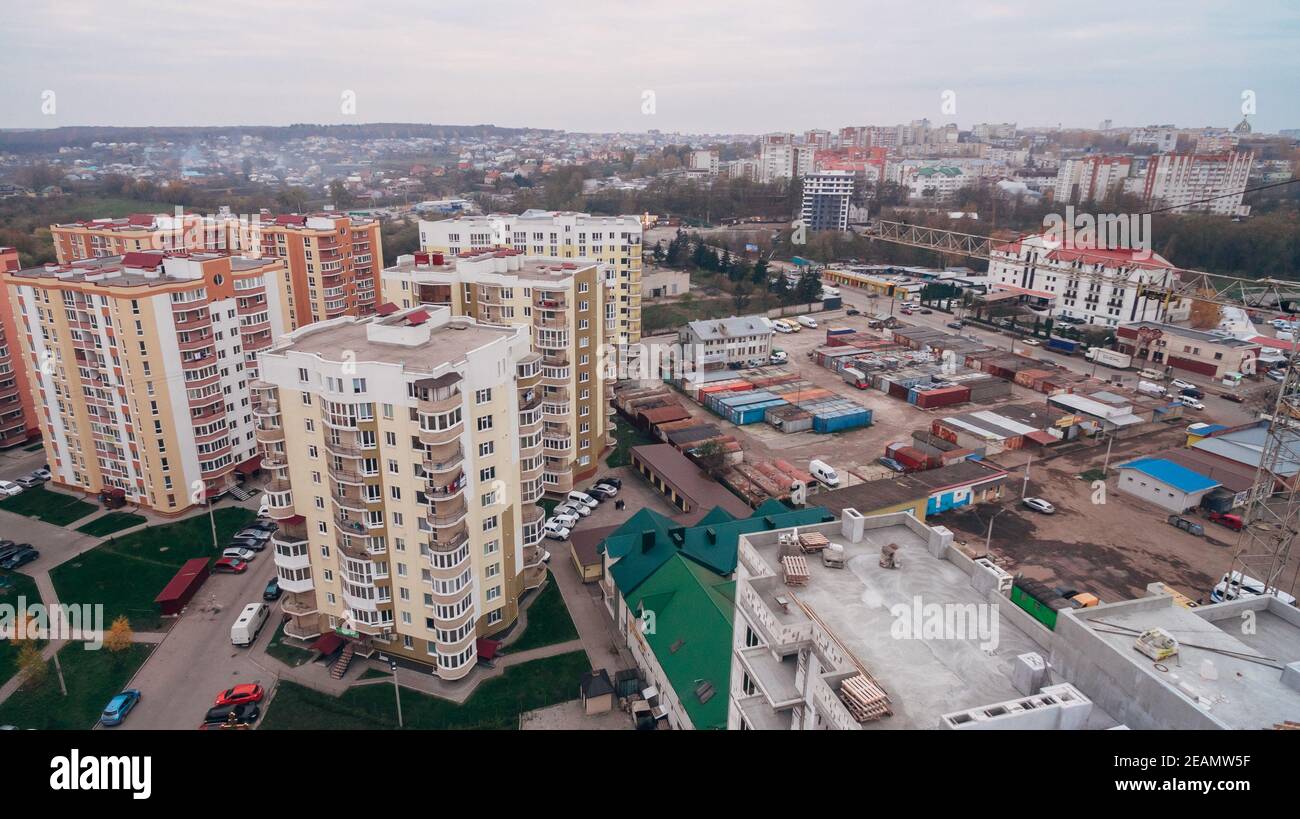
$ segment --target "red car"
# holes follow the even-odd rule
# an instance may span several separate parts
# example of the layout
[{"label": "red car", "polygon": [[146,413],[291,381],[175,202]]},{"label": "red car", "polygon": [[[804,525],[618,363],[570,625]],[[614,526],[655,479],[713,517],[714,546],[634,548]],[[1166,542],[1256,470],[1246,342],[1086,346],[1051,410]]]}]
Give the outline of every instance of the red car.
[{"label": "red car", "polygon": [[211,571],[213,573],[242,573],[248,569],[248,563],[236,558],[224,557],[217,560],[213,565]]},{"label": "red car", "polygon": [[261,702],[264,696],[264,689],[259,684],[241,684],[221,692],[214,701],[214,706],[228,706],[246,703],[254,703]]},{"label": "red car", "polygon": [[1239,531],[1245,527],[1244,521],[1239,515],[1226,513],[1212,512],[1208,515],[1209,520],[1236,531]]}]

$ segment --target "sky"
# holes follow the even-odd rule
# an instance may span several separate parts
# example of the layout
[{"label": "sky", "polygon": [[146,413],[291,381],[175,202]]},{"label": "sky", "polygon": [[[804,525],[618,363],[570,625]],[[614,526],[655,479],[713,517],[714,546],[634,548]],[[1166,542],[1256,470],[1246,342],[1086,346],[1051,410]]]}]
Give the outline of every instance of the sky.
[{"label": "sky", "polygon": [[282,125],[294,123],[422,122],[599,131],[748,133],[895,124],[923,118],[968,128],[976,122],[1095,128],[1104,118],[1121,125],[1233,126],[1241,120],[1244,92],[1252,92],[1255,131],[1300,127],[1300,4],[1293,0],[1253,0],[1249,3],[1153,0],[896,2],[659,0],[632,2],[613,0],[456,0],[348,0],[228,0],[0,2],[0,128],[43,128],[67,125]]}]

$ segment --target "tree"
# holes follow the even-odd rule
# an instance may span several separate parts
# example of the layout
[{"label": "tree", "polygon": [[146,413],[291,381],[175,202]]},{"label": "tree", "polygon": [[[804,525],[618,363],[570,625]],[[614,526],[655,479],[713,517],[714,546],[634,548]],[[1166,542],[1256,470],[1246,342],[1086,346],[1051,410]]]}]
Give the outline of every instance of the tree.
[{"label": "tree", "polygon": [[1222,307],[1216,303],[1200,299],[1192,299],[1189,317],[1190,327],[1201,330],[1207,330],[1217,328],[1222,318]]},{"label": "tree", "polygon": [[801,272],[795,291],[799,302],[811,302],[816,301],[821,291],[820,274],[812,268],[806,268]]},{"label": "tree", "polygon": [[113,622],[104,639],[104,647],[111,652],[119,653],[130,649],[133,641],[133,631],[126,616],[120,614]]},{"label": "tree", "polygon": [[658,240],[655,245],[652,252],[653,259],[655,264],[662,264],[665,258],[665,253],[662,240]]},{"label": "tree", "polygon": [[352,206],[355,202],[355,198],[351,191],[347,189],[343,181],[336,179],[329,184],[329,192],[330,198],[335,207],[339,209],[346,209]]},{"label": "tree", "polygon": [[693,453],[696,461],[705,472],[715,479],[721,476],[726,471],[726,453],[725,449],[720,441],[714,439],[708,441],[696,448]]},{"label": "tree", "polygon": [[732,297],[737,313],[742,313],[751,302],[752,286],[743,281],[736,284],[733,290]]},{"label": "tree", "polygon": [[765,258],[760,257],[755,263],[753,269],[751,278],[755,285],[766,287],[769,282],[768,264]]},{"label": "tree", "polygon": [[44,683],[49,674],[49,665],[42,656],[41,651],[36,642],[32,640],[24,640],[19,651],[17,662],[19,672],[25,675],[28,685],[38,687]]}]

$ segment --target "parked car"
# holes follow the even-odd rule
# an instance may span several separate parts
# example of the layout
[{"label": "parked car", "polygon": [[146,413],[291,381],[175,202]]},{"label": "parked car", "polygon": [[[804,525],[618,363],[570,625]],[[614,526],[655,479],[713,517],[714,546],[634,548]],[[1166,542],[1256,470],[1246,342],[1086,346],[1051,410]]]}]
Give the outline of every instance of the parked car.
[{"label": "parked car", "polygon": [[1239,515],[1230,513],[1210,512],[1208,518],[1210,521],[1231,529],[1235,531],[1239,531],[1245,527],[1244,519]]},{"label": "parked car", "polygon": [[271,531],[250,526],[236,533],[233,538],[238,540],[249,539],[259,541],[264,541],[269,539],[273,535]]},{"label": "parked car", "polygon": [[960,321],[947,322],[946,327],[954,329],[964,329],[964,323]]},{"label": "parked car", "polygon": [[256,721],[260,716],[260,706],[255,702],[245,702],[234,705],[215,706],[206,713],[203,723],[204,727],[217,727],[228,724],[248,724]]},{"label": "parked car", "polygon": [[1033,347],[1040,346],[1041,343],[1037,340],[1032,338],[1025,338],[1021,340],[1021,343],[1027,346]]},{"label": "parked car", "polygon": [[4,480],[0,480],[0,495],[11,496],[17,495],[24,491],[22,486],[12,481]]},{"label": "parked car", "polygon": [[610,485],[615,487],[621,489],[622,483],[621,479],[614,477],[603,477],[596,480],[596,484]]},{"label": "parked car", "polygon": [[773,330],[779,333],[787,334],[796,332],[783,323],[773,321],[772,326]]},{"label": "parked car", "polygon": [[918,312],[923,315],[929,315],[933,313],[932,309],[922,309]]},{"label": "parked car", "polygon": [[1056,510],[1052,504],[1043,499],[1035,497],[1027,497],[1022,499],[1022,504],[1034,511],[1044,514],[1054,514]]},{"label": "parked car", "polygon": [[618,488],[604,484],[596,484],[585,490],[588,494],[600,500],[606,500],[615,497],[618,493]]},{"label": "parked car", "polygon": [[785,351],[777,349],[771,352],[769,358],[769,363],[775,365],[783,364],[788,362],[788,355]]},{"label": "parked car", "polygon": [[278,600],[282,594],[282,589],[279,587],[278,578],[273,578],[264,589],[263,600],[272,602]]},{"label": "parked car", "polygon": [[222,556],[237,559],[246,562],[250,562],[256,557],[256,553],[250,549],[234,546],[236,547],[229,547],[223,550]]},{"label": "parked car", "polygon": [[545,537],[563,541],[568,539],[571,531],[568,527],[565,527],[557,523],[549,522],[543,528]]},{"label": "parked car", "polygon": [[235,538],[228,542],[227,547],[244,549],[256,553],[264,550],[267,545],[267,541],[263,541],[244,538]]},{"label": "parked car", "polygon": [[886,456],[883,456],[877,459],[878,463],[897,473],[906,473],[906,468],[901,463],[894,459]]},{"label": "parked car", "polygon": [[248,526],[247,529],[256,529],[272,533],[278,530],[279,527],[277,523],[268,519],[263,520],[258,520]]},{"label": "parked car", "polygon": [[248,563],[240,559],[229,557],[222,557],[215,561],[211,569],[211,573],[242,573],[246,571],[248,567]]},{"label": "parked car", "polygon": [[563,527],[571,530],[577,525],[579,518],[573,515],[558,514],[551,517],[546,521],[546,526],[550,526],[553,524],[557,527]]},{"label": "parked car", "polygon": [[1218,396],[1227,401],[1235,403],[1243,403],[1245,399],[1240,395],[1233,393],[1223,393]]},{"label": "parked car", "polygon": [[[1222,602],[1226,600],[1234,600],[1242,597],[1263,596],[1265,584],[1256,578],[1244,575],[1240,572],[1235,571],[1224,575],[1219,583],[1211,590],[1210,597],[1213,602]],[[1273,594],[1283,603],[1294,606],[1296,602],[1295,596],[1275,588]]]},{"label": "parked car", "polygon": [[[1281,369],[1274,369],[1269,371],[1266,375],[1269,379],[1279,382],[1283,381],[1285,378],[1285,371]],[[0,482],[0,492],[3,492],[2,484],[5,482]]]},{"label": "parked car", "polygon": [[846,316],[856,316],[861,315],[861,311],[854,308],[850,308],[846,310]]},{"label": "parked car", "polygon": [[27,549],[17,551],[0,562],[0,569],[11,570],[16,569],[39,558],[40,552],[28,546]]},{"label": "parked car", "polygon": [[579,517],[585,517],[591,515],[591,508],[584,504],[570,503],[564,503],[558,505],[552,510],[552,514],[568,514],[575,515]]},{"label": "parked car", "polygon": [[39,468],[29,473],[34,477],[41,479],[39,480],[47,481],[52,479],[52,473],[46,468]]},{"label": "parked car", "polygon": [[576,490],[569,492],[566,497],[572,503],[585,505],[591,508],[598,506],[600,501],[584,492]]},{"label": "parked car", "polygon": [[815,329],[818,327],[818,323],[812,318],[808,316],[798,316],[796,319],[797,323],[803,326],[811,329]]},{"label": "parked car", "polygon": [[259,518],[263,518],[269,516],[269,500],[265,497],[261,502],[257,513]]},{"label": "parked car", "polygon": [[1202,411],[1205,409],[1205,405],[1200,401],[1184,395],[1180,400],[1183,406],[1195,410]]},{"label": "parked car", "polygon": [[904,307],[899,310],[902,315],[912,315],[913,311],[909,307]]},{"label": "parked car", "polygon": [[1202,399],[1205,397],[1205,393],[1201,390],[1195,387],[1181,389],[1180,394],[1183,396],[1198,399]]},{"label": "parked car", "polygon": [[34,548],[32,544],[26,543],[17,544],[10,540],[0,541],[0,561],[1,561],[19,552],[30,550]]},{"label": "parked car", "polygon": [[229,706],[247,703],[256,703],[262,700],[265,693],[263,687],[257,684],[241,684],[225,690],[218,694],[214,701],[214,706]]},{"label": "parked car", "polygon": [[126,689],[112,698],[102,713],[99,721],[102,726],[109,727],[120,725],[131,711],[139,702],[141,698],[141,692],[135,689]]},{"label": "parked car", "polygon": [[1175,379],[1170,382],[1170,388],[1178,390],[1196,389],[1195,385],[1190,382],[1180,379]]},{"label": "parked car", "polygon": [[31,489],[42,485],[44,482],[29,475],[25,475],[15,479],[14,482],[25,489]]}]

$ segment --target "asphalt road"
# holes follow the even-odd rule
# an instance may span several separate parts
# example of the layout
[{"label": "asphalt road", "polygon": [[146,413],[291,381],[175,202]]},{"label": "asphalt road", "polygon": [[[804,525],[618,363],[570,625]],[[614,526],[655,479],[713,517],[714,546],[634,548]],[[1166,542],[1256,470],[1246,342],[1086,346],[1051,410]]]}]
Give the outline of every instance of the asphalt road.
[{"label": "asphalt road", "polygon": [[[237,648],[230,643],[230,626],[246,603],[261,601],[264,588],[275,572],[272,553],[269,547],[258,555],[243,575],[218,574],[211,576],[200,589],[185,612],[128,685],[141,691],[142,700],[119,729],[196,729],[219,691],[239,683],[261,683],[270,694],[277,677],[252,661],[249,648]],[[281,617],[280,606],[276,602],[256,642],[264,646],[274,634]]]}]

